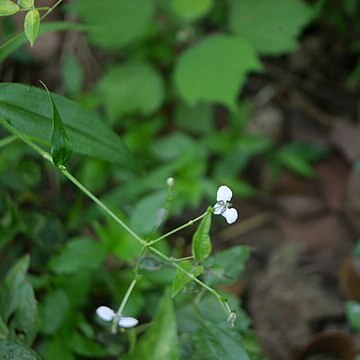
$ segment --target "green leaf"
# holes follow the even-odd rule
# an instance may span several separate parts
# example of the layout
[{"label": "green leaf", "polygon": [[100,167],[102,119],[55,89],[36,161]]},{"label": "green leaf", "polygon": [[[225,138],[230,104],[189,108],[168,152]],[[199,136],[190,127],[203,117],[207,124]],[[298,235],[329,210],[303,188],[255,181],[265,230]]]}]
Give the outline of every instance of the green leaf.
[{"label": "green leaf", "polygon": [[212,272],[207,272],[205,278],[207,283],[212,285],[215,284],[229,284],[234,282],[238,279],[241,274],[245,269],[246,263],[249,257],[251,252],[251,248],[247,246],[239,245],[223,251],[217,253],[206,260],[205,265]]},{"label": "green leaf", "polygon": [[18,294],[18,305],[15,312],[15,316],[13,322],[12,322],[17,330],[25,334],[24,339],[27,345],[31,345],[35,338],[38,330],[39,321],[38,320],[37,304],[32,286],[29,282],[25,282],[21,288],[20,294]]},{"label": "green leaf", "polygon": [[[171,295],[171,297],[175,297],[177,293],[183,289],[191,280],[192,282],[192,278],[182,271],[178,269],[177,269],[175,277],[172,284]],[[203,266],[194,266],[190,261],[186,260],[179,263],[180,267],[185,270],[189,273],[193,275],[193,277],[196,277],[202,274],[204,269]]]},{"label": "green leaf", "polygon": [[57,167],[65,165],[70,159],[72,152],[72,145],[67,136],[60,114],[52,97],[45,84],[43,84],[47,92],[51,102],[52,110],[52,117],[53,123],[52,127],[51,148],[51,153],[53,162]]},{"label": "green leaf", "polygon": [[201,221],[193,237],[192,242],[192,253],[196,262],[203,262],[211,253],[212,248],[209,233],[211,225],[211,219],[212,215],[210,211],[208,211],[204,218]]},{"label": "green leaf", "polygon": [[172,302],[168,291],[165,291],[157,313],[153,321],[152,321],[150,329],[140,338],[133,352],[129,353],[121,358],[124,360],[136,360],[140,359],[155,360],[179,360],[179,355],[176,320]]},{"label": "green leaf", "polygon": [[124,114],[136,112],[146,115],[151,114],[159,108],[164,98],[164,89],[163,80],[157,70],[147,63],[129,63],[115,66],[109,69],[101,80],[98,87],[99,92],[105,103],[109,118],[113,120]]},{"label": "green leaf", "polygon": [[0,340],[5,340],[7,338],[8,334],[8,330],[6,325],[1,316],[0,314]]},{"label": "green leaf", "polygon": [[20,7],[12,1],[8,0],[1,0],[0,3],[0,16],[8,16],[12,15],[16,13],[20,10]]},{"label": "green leaf", "polygon": [[167,192],[164,190],[159,190],[161,191],[154,192],[142,198],[135,206],[131,213],[130,220],[130,225],[137,233],[144,234],[148,234],[152,232],[157,227],[158,219],[158,211],[164,207],[166,202],[167,196]]},{"label": "green leaf", "polygon": [[354,301],[348,301],[347,300],[345,309],[346,317],[348,321],[352,328],[356,331],[359,336],[360,332],[360,305],[358,302]]},{"label": "green leaf", "polygon": [[23,9],[29,9],[33,7],[34,5],[34,0],[18,0],[18,5]]},{"label": "green leaf", "polygon": [[236,33],[249,43],[255,50],[263,54],[276,55],[285,53],[294,50],[297,46],[297,38],[305,26],[314,18],[316,11],[308,5],[302,0],[235,0],[229,0],[230,4],[230,12],[229,25],[230,29]]},{"label": "green leaf", "polygon": [[[80,31],[88,30],[88,26],[82,24],[71,22],[53,22],[49,23],[40,24],[39,36],[48,32],[69,30]],[[8,37],[9,41],[4,44],[0,51],[0,62],[1,62],[14,52],[20,47],[28,41],[27,36],[24,33],[20,34],[12,34]]]},{"label": "green leaf", "polygon": [[32,47],[35,41],[39,31],[40,23],[40,15],[38,10],[36,9],[31,9],[26,15],[24,22],[24,28],[25,34],[29,41],[31,46]]},{"label": "green leaf", "polygon": [[23,346],[18,343],[7,341],[0,341],[0,358],[3,360],[41,360],[41,359],[35,352],[30,349]]},{"label": "green leaf", "polygon": [[189,21],[193,21],[198,19],[206,15],[212,8],[214,4],[214,0],[172,0],[172,6],[176,14],[185,20]]},{"label": "green leaf", "polygon": [[99,243],[84,237],[76,238],[68,242],[60,253],[52,258],[50,262],[50,266],[53,271],[58,274],[69,274],[78,272],[82,270],[97,268],[104,260],[106,253],[104,247]]},{"label": "green leaf", "polygon": [[[132,157],[120,138],[103,122],[94,114],[82,108],[74,102],[56,94],[51,94],[64,121],[65,128],[73,147],[73,152],[92,156],[119,164],[132,167],[135,161]],[[30,87],[26,85],[9,83],[2,83],[0,86],[0,116],[7,120],[20,131],[42,143],[50,146],[52,119],[52,115],[48,105],[48,96],[45,90],[34,87]]]},{"label": "green leaf", "polygon": [[151,0],[108,0],[105,5],[97,0],[77,0],[74,5],[77,12],[80,18],[93,27],[90,34],[90,40],[99,46],[108,49],[118,49],[138,39],[143,36],[154,14],[154,2]]},{"label": "green leaf", "polygon": [[[69,301],[64,290],[58,289],[52,292],[47,293],[43,301],[43,305],[41,309],[41,314],[42,324],[41,329],[42,333],[49,335],[57,332],[66,319],[66,315],[69,307]],[[56,311],[53,310],[56,309]]]},{"label": "green leaf", "polygon": [[26,276],[30,261],[30,257],[26,255],[15,263],[8,272],[5,277],[1,284],[0,289],[0,314],[3,320],[7,323],[10,317],[18,306],[21,298],[22,288],[26,281]]},{"label": "green leaf", "polygon": [[196,333],[194,341],[195,345],[206,359],[249,360],[249,358],[241,342],[241,337],[234,329],[226,331],[225,329],[214,324],[206,322]]},{"label": "green leaf", "polygon": [[220,34],[210,36],[206,38],[199,43],[182,53],[176,65],[174,79],[177,90],[182,97],[189,105],[193,105],[203,100],[217,102],[235,110],[236,99],[241,89],[245,82],[247,74],[253,71],[260,71],[263,67],[253,50],[247,43],[236,36],[230,35]]}]

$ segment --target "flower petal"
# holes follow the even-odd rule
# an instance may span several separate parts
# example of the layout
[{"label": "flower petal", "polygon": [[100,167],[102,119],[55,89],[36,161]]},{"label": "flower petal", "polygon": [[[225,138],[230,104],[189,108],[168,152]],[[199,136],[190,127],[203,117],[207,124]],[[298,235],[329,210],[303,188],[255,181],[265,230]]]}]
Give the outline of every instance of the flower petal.
[{"label": "flower petal", "polygon": [[231,208],[229,209],[228,209],[222,214],[226,219],[229,225],[233,223],[237,220],[238,216],[238,213],[236,209],[235,208]]},{"label": "flower petal", "polygon": [[217,215],[221,214],[222,212],[223,207],[224,209],[224,205],[219,205],[218,203],[214,205],[214,214]]},{"label": "flower petal", "polygon": [[230,201],[232,197],[232,192],[230,188],[226,186],[220,186],[217,192],[217,201],[221,201],[221,200],[225,202]]},{"label": "flower petal", "polygon": [[110,308],[106,306],[101,306],[96,309],[96,313],[99,318],[105,321],[111,321],[114,317],[115,316],[115,312]]},{"label": "flower petal", "polygon": [[118,325],[123,328],[131,328],[136,326],[139,322],[136,318],[130,317],[120,317],[119,322],[118,320]]}]

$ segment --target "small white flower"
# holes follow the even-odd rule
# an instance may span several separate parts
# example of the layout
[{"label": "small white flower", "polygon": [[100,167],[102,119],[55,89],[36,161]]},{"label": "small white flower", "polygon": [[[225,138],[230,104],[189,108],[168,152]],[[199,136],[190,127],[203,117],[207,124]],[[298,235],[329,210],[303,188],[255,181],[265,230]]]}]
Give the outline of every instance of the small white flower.
[{"label": "small white flower", "polygon": [[232,191],[226,186],[220,186],[217,192],[217,202],[214,206],[214,214],[218,215],[219,214],[220,214],[225,217],[228,224],[232,224],[233,223],[237,220],[238,216],[237,210],[233,208],[229,208],[231,205],[230,201],[232,197]]},{"label": "small white flower", "polygon": [[172,188],[175,184],[175,179],[173,177],[169,177],[168,179],[167,177],[166,183],[169,188]]},{"label": "small white flower", "polygon": [[[106,306],[101,306],[96,309],[96,313],[99,318],[105,321],[109,322],[113,320],[116,315],[116,313],[110,308]],[[120,316],[118,322],[119,327],[124,328],[131,328],[136,326],[139,322],[136,318],[130,317]]]}]

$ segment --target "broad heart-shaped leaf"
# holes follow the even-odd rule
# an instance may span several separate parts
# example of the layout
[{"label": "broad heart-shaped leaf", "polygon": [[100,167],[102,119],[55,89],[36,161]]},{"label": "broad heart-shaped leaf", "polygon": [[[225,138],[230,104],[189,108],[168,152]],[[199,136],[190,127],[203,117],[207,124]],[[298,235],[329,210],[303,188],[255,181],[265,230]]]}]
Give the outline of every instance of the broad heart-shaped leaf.
[{"label": "broad heart-shaped leaf", "polygon": [[24,22],[24,28],[25,34],[27,37],[30,43],[31,47],[32,47],[35,41],[39,31],[40,23],[40,15],[38,10],[37,9],[33,9],[27,12]]},{"label": "broad heart-shaped leaf", "polygon": [[263,54],[276,55],[288,52],[294,50],[297,46],[297,38],[305,26],[313,19],[317,11],[301,0],[228,0],[230,3],[230,12],[229,25],[230,29],[247,41],[255,50]]},{"label": "broad heart-shaped leaf", "polygon": [[194,340],[195,345],[201,353],[204,359],[245,360],[250,360],[241,342],[241,338],[235,329],[225,329],[214,324],[205,322],[201,328],[196,332]]},{"label": "broad heart-shaped leaf", "polygon": [[[73,145],[73,151],[77,153],[88,155],[129,167],[134,164],[134,160],[120,138],[104,123],[93,113],[83,109],[74,102],[58,95],[53,94],[53,98],[62,117],[69,138]],[[49,146],[50,144],[52,125],[52,115],[46,91],[35,87],[31,87],[20,84],[6,83],[0,84],[0,116],[7,120],[20,131]]]},{"label": "broad heart-shaped leaf", "polygon": [[192,242],[192,252],[196,262],[200,262],[204,261],[211,253],[212,247],[210,238],[209,233],[211,225],[211,217],[212,215],[210,211],[208,211],[204,218],[201,221],[193,237]]},{"label": "broad heart-shaped leaf", "polygon": [[8,332],[8,331],[7,327],[2,318],[0,314],[0,340],[5,340],[7,338]]},{"label": "broad heart-shaped leaf", "polygon": [[[192,282],[192,278],[190,277],[185,273],[179,269],[177,269],[175,277],[172,284],[171,295],[171,297],[175,297],[177,293],[183,289],[191,280]],[[199,276],[203,271],[204,270],[203,266],[197,266],[193,265],[190,261],[186,260],[179,263],[180,267],[195,277]]]},{"label": "broad heart-shaped leaf", "polygon": [[165,291],[157,313],[149,329],[141,338],[137,344],[133,352],[122,357],[123,360],[137,360],[141,359],[154,360],[178,360],[179,356],[176,319],[172,302],[168,291]]},{"label": "broad heart-shaped leaf", "polygon": [[20,10],[20,8],[17,4],[10,0],[1,0],[0,3],[0,16],[8,16],[12,15],[16,13]]},{"label": "broad heart-shaped leaf", "polygon": [[89,39],[99,46],[108,49],[118,49],[125,45],[130,43],[139,38],[144,34],[154,13],[154,2],[151,0],[107,0],[104,6],[104,2],[96,0],[77,0],[74,6],[80,18],[84,19],[85,22],[93,26]]},{"label": "broad heart-shaped leaf", "polygon": [[236,98],[245,82],[247,74],[253,71],[260,71],[262,66],[254,51],[247,43],[236,36],[232,35],[219,34],[207,37],[202,41],[186,50],[180,57],[176,65],[174,77],[175,84],[178,91],[181,96],[189,105],[193,105],[202,100],[216,102],[235,109]]},{"label": "broad heart-shaped leaf", "polygon": [[57,167],[65,165],[69,160],[71,156],[72,152],[72,145],[69,140],[64,127],[61,117],[51,94],[48,90],[45,84],[43,84],[48,94],[50,101],[52,109],[52,122],[53,120],[51,143],[51,153],[53,162]]},{"label": "broad heart-shaped leaf", "polygon": [[7,341],[0,341],[0,359],[3,360],[41,360],[41,358],[32,350],[23,346],[18,343]]},{"label": "broad heart-shaped leaf", "polygon": [[158,71],[150,65],[146,63],[128,63],[115,66],[109,69],[101,80],[98,87],[99,92],[105,103],[109,118],[113,120],[120,115],[137,111],[143,114],[149,114],[158,109],[162,102],[164,97],[164,87],[162,78]]},{"label": "broad heart-shaped leaf", "polygon": [[50,265],[51,269],[58,274],[69,274],[78,272],[87,269],[93,269],[100,265],[104,259],[106,254],[105,248],[99,243],[85,237],[78,238],[75,238],[68,242],[59,254],[51,258]]},{"label": "broad heart-shaped leaf", "polygon": [[358,302],[350,300],[352,301],[346,301],[345,313],[346,311],[346,317],[348,322],[351,326],[357,333],[359,336],[360,332],[360,305]]}]

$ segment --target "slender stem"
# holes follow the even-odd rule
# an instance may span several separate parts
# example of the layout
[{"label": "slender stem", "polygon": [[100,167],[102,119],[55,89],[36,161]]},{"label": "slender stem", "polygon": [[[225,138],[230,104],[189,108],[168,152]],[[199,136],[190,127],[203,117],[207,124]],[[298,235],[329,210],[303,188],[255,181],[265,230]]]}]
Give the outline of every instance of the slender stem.
[{"label": "slender stem", "polygon": [[9,136],[0,140],[0,148],[4,147],[17,140],[18,140],[18,136],[16,135],[12,135],[10,136]]},{"label": "slender stem", "polygon": [[170,258],[155,248],[150,246],[149,250],[155,254],[160,258],[166,261],[171,263],[174,267],[185,274],[190,278],[197,283],[216,297],[219,301],[227,314],[229,314],[231,311],[227,304],[226,300],[214,289],[210,287],[200,280],[193,275],[175,262],[172,262]]},{"label": "slender stem", "polygon": [[113,212],[101,201],[91,192],[83,185],[73,176],[65,169],[59,169],[63,174],[65,176],[83,192],[91,199],[100,207],[111,217],[120,225],[130,234],[140,243],[144,245],[147,243],[142,239],[131,229]]},{"label": "slender stem", "polygon": [[122,315],[123,311],[128,300],[135,286],[138,279],[138,278],[136,275],[135,277],[130,284],[128,289],[121,303],[117,312],[117,315],[120,316]]},{"label": "slender stem", "polygon": [[[4,43],[0,45],[0,50],[10,44],[15,41],[23,35],[24,31],[21,32],[8,40]],[[48,8],[47,12],[43,14],[40,18],[40,22],[41,21],[49,15],[63,0],[59,0],[50,8]]]},{"label": "slender stem", "polygon": [[183,229],[192,225],[196,222],[202,219],[208,212],[207,210],[206,212],[196,218],[191,220],[179,227],[175,229],[174,229],[167,233],[161,236],[160,237],[149,242],[148,243],[149,247],[150,246],[167,237]]},{"label": "slender stem", "polygon": [[[207,285],[190,273],[184,269],[170,258],[152,246],[151,245],[154,241],[149,243],[141,238],[132,230],[114,213],[92,193],[84,186],[64,168],[58,168],[67,178],[99,206],[121,226],[139,242],[143,245],[143,252],[148,249],[163,260],[173,265],[177,269],[185,274],[190,278],[212,294],[218,299],[224,310],[228,315],[231,311],[225,299],[215,290]],[[50,154],[42,149],[31,141],[28,137],[20,132],[4,119],[0,117],[0,123],[8,130],[12,133],[17,135],[21,140],[27,144],[49,162],[54,165]],[[208,211],[203,214],[174,230],[155,240],[156,242],[190,225],[204,217]],[[137,281],[137,275],[130,285],[120,307],[118,312],[121,312]]]}]

